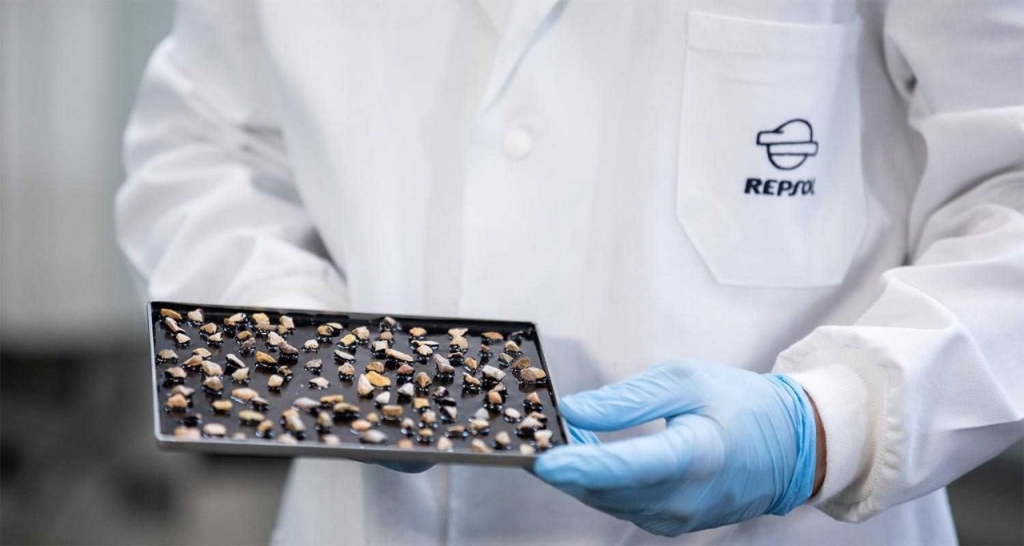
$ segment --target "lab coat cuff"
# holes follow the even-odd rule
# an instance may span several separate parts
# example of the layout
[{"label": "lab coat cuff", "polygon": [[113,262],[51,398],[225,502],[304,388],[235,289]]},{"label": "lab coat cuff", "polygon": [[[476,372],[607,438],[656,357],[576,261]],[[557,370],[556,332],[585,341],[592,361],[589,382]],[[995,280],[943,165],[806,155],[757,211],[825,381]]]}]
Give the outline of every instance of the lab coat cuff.
[{"label": "lab coat cuff", "polygon": [[823,484],[818,493],[806,501],[824,509],[830,500],[834,499],[854,482],[860,472],[865,455],[869,429],[869,399],[866,386],[862,378],[847,366],[836,364],[828,364],[785,375],[797,382],[814,402],[825,432],[826,452],[826,472]]},{"label": "lab coat cuff", "polygon": [[222,304],[285,309],[336,311],[345,311],[350,307],[346,291],[321,275],[314,273],[307,274],[293,274],[247,283],[225,294]]}]

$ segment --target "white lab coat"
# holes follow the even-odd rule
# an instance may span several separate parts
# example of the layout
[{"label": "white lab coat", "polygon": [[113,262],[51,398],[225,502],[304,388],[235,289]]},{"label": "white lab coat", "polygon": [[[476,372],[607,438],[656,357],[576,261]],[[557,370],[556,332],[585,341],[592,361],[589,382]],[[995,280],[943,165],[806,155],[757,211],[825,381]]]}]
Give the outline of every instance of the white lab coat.
[{"label": "white lab coat", "polygon": [[[956,541],[943,486],[1024,435],[1024,3],[646,1],[240,2],[183,3],[171,34],[153,54],[126,137],[127,183],[118,196],[119,238],[153,297],[225,303],[534,320],[538,323],[554,379],[566,393],[614,382],[670,358],[700,358],[754,370],[792,373],[817,403],[827,435],[828,471],[821,493],[796,511],[669,540],[680,543],[947,543]],[[651,543],[662,539],[592,510],[518,470],[442,466],[415,476],[346,461],[295,462],[274,536],[281,543]]]}]

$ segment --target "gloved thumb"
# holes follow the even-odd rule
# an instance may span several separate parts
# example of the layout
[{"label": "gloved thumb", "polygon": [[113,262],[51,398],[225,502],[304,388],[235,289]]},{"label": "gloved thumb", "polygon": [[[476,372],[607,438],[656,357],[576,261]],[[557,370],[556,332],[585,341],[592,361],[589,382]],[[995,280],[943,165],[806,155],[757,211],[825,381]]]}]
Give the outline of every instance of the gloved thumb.
[{"label": "gloved thumb", "polygon": [[567,422],[574,426],[594,431],[609,431],[625,429],[656,419],[665,418],[683,413],[694,407],[698,395],[685,380],[689,367],[683,364],[657,366],[624,381],[593,390],[564,397],[559,404],[560,411]]}]

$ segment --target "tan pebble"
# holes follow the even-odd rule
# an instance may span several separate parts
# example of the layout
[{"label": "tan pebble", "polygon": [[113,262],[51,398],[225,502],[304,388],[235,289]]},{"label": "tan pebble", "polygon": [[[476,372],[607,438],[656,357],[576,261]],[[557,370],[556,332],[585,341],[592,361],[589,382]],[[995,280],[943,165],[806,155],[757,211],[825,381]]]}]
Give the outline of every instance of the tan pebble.
[{"label": "tan pebble", "polygon": [[345,417],[351,417],[358,416],[360,410],[359,407],[353,404],[345,403],[337,403],[332,409],[332,410],[338,418]]},{"label": "tan pebble", "polygon": [[527,403],[534,406],[541,406],[542,404],[538,394],[535,392],[531,392],[526,396],[525,401]]},{"label": "tan pebble", "polygon": [[200,347],[193,350],[193,355],[199,356],[204,359],[211,358],[212,354],[208,349]]},{"label": "tan pebble", "polygon": [[332,337],[337,334],[335,329],[328,325],[324,324],[325,325],[320,325],[317,329],[317,333],[322,337]]},{"label": "tan pebble", "polygon": [[282,342],[278,348],[279,352],[283,355],[290,356],[294,356],[299,354],[299,350],[293,346],[286,342]]},{"label": "tan pebble", "polygon": [[387,349],[384,351],[387,358],[400,362],[413,362],[416,360],[412,356],[397,350],[391,349]]},{"label": "tan pebble", "polygon": [[320,346],[318,341],[314,339],[310,339],[303,344],[303,348],[308,351],[315,351],[319,350]]},{"label": "tan pebble", "polygon": [[347,378],[351,378],[355,374],[355,370],[354,366],[350,363],[346,363],[339,366],[338,371],[340,376]]},{"label": "tan pebble", "polygon": [[469,429],[472,434],[477,434],[489,429],[490,424],[487,420],[473,419],[469,421]]},{"label": "tan pebble", "polygon": [[383,363],[379,361],[370,361],[367,365],[365,369],[366,372],[374,372],[382,374],[385,373],[385,367]]},{"label": "tan pebble", "polygon": [[203,333],[209,335],[216,333],[218,328],[217,325],[211,322],[203,325],[198,329]]},{"label": "tan pebble", "polygon": [[414,381],[420,388],[425,388],[431,384],[432,380],[429,375],[423,372],[420,372],[416,374]]},{"label": "tan pebble", "polygon": [[500,393],[493,391],[489,391],[487,394],[487,402],[492,405],[501,405],[504,401]]},{"label": "tan pebble", "polygon": [[473,452],[478,453],[491,453],[492,451],[482,440],[478,439],[474,439],[471,443],[471,448]]},{"label": "tan pebble", "polygon": [[295,327],[294,320],[289,316],[285,315],[281,315],[278,321],[280,325],[289,330],[293,330]]},{"label": "tan pebble", "polygon": [[384,331],[379,334],[378,339],[379,340],[390,342],[393,341],[393,333],[390,331]]},{"label": "tan pebble", "polygon": [[427,410],[422,413],[420,419],[423,424],[429,426],[436,425],[437,419],[436,413],[432,410]]},{"label": "tan pebble", "polygon": [[253,338],[252,332],[247,330],[243,331],[239,332],[235,335],[236,341],[242,342]]},{"label": "tan pebble", "polygon": [[376,404],[381,405],[381,406],[386,405],[390,403],[390,393],[386,391],[377,395],[374,400]]},{"label": "tan pebble", "polygon": [[[273,431],[274,424],[271,420],[263,420],[263,414],[258,414],[261,420],[260,421],[256,428],[257,433],[261,436],[266,436]],[[240,414],[244,412],[240,412]]]},{"label": "tan pebble", "polygon": [[194,392],[194,389],[187,387],[183,385],[177,385],[171,390],[171,394],[180,394],[187,398],[191,397]]},{"label": "tan pebble", "polygon": [[402,364],[396,371],[396,375],[401,376],[409,376],[414,374],[415,368],[408,364]]},{"label": "tan pebble", "polygon": [[441,355],[435,354],[433,358],[437,373],[443,375],[447,375],[452,374],[456,371],[448,359]]},{"label": "tan pebble", "polygon": [[264,421],[265,417],[262,413],[256,411],[250,410],[241,410],[238,415],[240,421],[244,424],[255,424],[260,423]]},{"label": "tan pebble", "polygon": [[221,366],[209,360],[203,362],[201,366],[203,374],[207,376],[218,376],[223,375],[223,370]]},{"label": "tan pebble", "polygon": [[183,368],[179,367],[173,367],[165,370],[165,375],[169,378],[175,380],[182,380],[187,377],[187,373]]},{"label": "tan pebble", "polygon": [[384,444],[387,440],[387,435],[383,432],[379,430],[368,430],[360,433],[360,441],[364,443],[375,444]]},{"label": "tan pebble", "polygon": [[490,412],[485,408],[479,408],[474,415],[474,419],[488,421],[490,418]]},{"label": "tan pebble", "polygon": [[211,391],[218,392],[223,390],[223,383],[220,377],[216,376],[212,376],[205,379],[202,384],[205,388]]},{"label": "tan pebble", "polygon": [[517,410],[513,408],[506,408],[504,411],[504,416],[509,420],[514,421],[518,421],[521,417],[521,413]]},{"label": "tan pebble", "polygon": [[418,411],[428,408],[430,404],[428,398],[418,397],[413,399],[413,410]]},{"label": "tan pebble", "polygon": [[329,412],[324,411],[320,411],[317,415],[316,423],[320,430],[329,430],[333,425],[333,418]]},{"label": "tan pebble", "polygon": [[341,442],[337,435],[331,434],[325,434],[320,436],[319,440],[323,443],[327,445],[340,445]]},{"label": "tan pebble", "polygon": [[341,346],[348,347],[352,347],[354,346],[359,342],[356,336],[350,333],[342,337],[339,343]]},{"label": "tan pebble", "polygon": [[192,439],[196,439],[200,438],[201,434],[200,430],[194,427],[178,426],[174,430],[174,436],[180,438]]},{"label": "tan pebble", "polygon": [[337,404],[344,402],[344,396],[341,394],[332,394],[330,395],[325,395],[320,397],[319,401],[322,407],[332,407]]},{"label": "tan pebble", "polygon": [[387,341],[379,340],[372,343],[371,347],[373,352],[377,354],[381,353],[389,349],[389,345]]},{"label": "tan pebble", "polygon": [[366,420],[372,423],[372,424],[376,424],[379,423],[380,419],[377,413],[375,412],[371,412],[366,416]]},{"label": "tan pebble", "polygon": [[239,388],[232,390],[231,395],[234,398],[243,402],[247,402],[257,397],[258,397],[258,392],[250,388]]},{"label": "tan pebble", "polygon": [[218,332],[207,337],[207,342],[214,344],[220,344],[223,340],[223,333]]},{"label": "tan pebble", "polygon": [[468,328],[453,328],[448,330],[448,333],[453,339],[457,337],[462,337],[468,332]]},{"label": "tan pebble", "polygon": [[225,436],[226,432],[226,428],[224,425],[216,423],[208,423],[203,428],[203,432],[206,436],[213,437],[221,437]]},{"label": "tan pebble", "polygon": [[389,316],[384,316],[380,321],[379,327],[382,329],[392,329],[397,327],[397,321],[393,318]]},{"label": "tan pebble", "polygon": [[225,326],[235,326],[239,323],[243,321],[245,317],[244,313],[239,312],[232,315],[224,319],[223,322]]},{"label": "tan pebble", "polygon": [[399,440],[396,444],[396,446],[401,449],[411,449],[415,446],[412,441],[406,438]]},{"label": "tan pebble", "polygon": [[377,388],[383,388],[388,387],[392,384],[389,378],[376,372],[371,371],[366,374],[367,378],[372,385]]},{"label": "tan pebble", "polygon": [[180,394],[175,394],[168,398],[166,405],[167,408],[172,411],[180,411],[186,409],[188,405],[188,401],[185,396],[183,396]]},{"label": "tan pebble", "polygon": [[302,421],[298,414],[293,414],[285,418],[285,428],[290,432],[297,435],[305,431],[306,427]]},{"label": "tan pebble", "polygon": [[497,332],[490,331],[488,332],[483,332],[480,337],[490,343],[493,342],[500,342],[504,340],[503,335]]},{"label": "tan pebble", "polygon": [[175,335],[175,341],[180,345],[185,345],[191,342],[191,338],[183,333],[179,333]]},{"label": "tan pebble", "polygon": [[176,361],[178,358],[177,354],[172,350],[168,349],[163,349],[165,350],[160,350],[157,354],[157,359],[161,361]]},{"label": "tan pebble", "polygon": [[520,453],[524,455],[535,455],[535,450],[530,444],[524,443],[520,445]]},{"label": "tan pebble", "polygon": [[187,319],[195,323],[203,323],[204,319],[203,311],[198,308],[188,312],[187,315]]},{"label": "tan pebble", "polygon": [[257,351],[255,359],[258,364],[270,366],[277,366],[277,361],[274,357],[267,353],[262,351]]},{"label": "tan pebble", "polygon": [[415,337],[421,337],[426,336],[427,332],[424,328],[420,327],[413,327],[408,330],[409,335]]},{"label": "tan pebble", "polygon": [[429,346],[425,345],[420,345],[414,350],[418,355],[422,357],[429,357],[433,354],[433,350]]},{"label": "tan pebble", "polygon": [[397,389],[397,393],[401,396],[408,397],[413,397],[415,392],[414,387],[412,383],[406,383]]},{"label": "tan pebble", "polygon": [[317,409],[320,405],[320,403],[310,398],[306,397],[301,397],[293,400],[292,406],[297,409],[304,412],[312,412]]},{"label": "tan pebble", "polygon": [[401,420],[400,427],[405,430],[410,430],[416,428],[415,422],[410,418],[407,417]]},{"label": "tan pebble", "polygon": [[283,343],[285,343],[285,339],[280,335],[275,332],[269,332],[266,343],[270,346],[279,347]]},{"label": "tan pebble", "polygon": [[216,400],[211,403],[212,408],[219,413],[230,413],[233,403],[229,400]]},{"label": "tan pebble", "polygon": [[351,423],[351,429],[360,432],[368,430],[372,428],[372,423],[364,419],[357,419]]},{"label": "tan pebble", "polygon": [[467,368],[474,371],[478,369],[479,365],[479,361],[472,357],[466,357],[464,363]]},{"label": "tan pebble", "polygon": [[437,449],[440,451],[451,451],[453,448],[453,443],[446,437],[441,437],[437,443]]},{"label": "tan pebble", "polygon": [[335,359],[342,362],[353,362],[356,360],[355,356],[350,353],[340,350],[335,350],[334,355]]},{"label": "tan pebble", "polygon": [[369,339],[370,333],[369,329],[365,326],[361,326],[352,329],[352,333],[361,341],[366,341]]},{"label": "tan pebble", "polygon": [[532,363],[531,359],[528,357],[522,357],[516,360],[515,360],[511,367],[513,371],[524,369],[530,367]]},{"label": "tan pebble", "polygon": [[278,437],[277,440],[280,443],[291,445],[296,445],[299,441],[293,436],[285,434]]},{"label": "tan pebble", "polygon": [[454,347],[460,351],[464,352],[464,351],[468,350],[469,345],[467,339],[461,336],[452,339],[450,346]]},{"label": "tan pebble", "polygon": [[482,371],[484,376],[495,381],[501,382],[507,374],[498,368],[489,365],[485,365]]},{"label": "tan pebble", "polygon": [[507,431],[502,431],[495,435],[494,439],[496,446],[497,446],[503,449],[508,448],[511,444],[511,439]]},{"label": "tan pebble", "polygon": [[275,374],[270,376],[268,380],[268,388],[273,389],[279,389],[284,383],[284,378],[279,375]]},{"label": "tan pebble", "polygon": [[308,382],[311,387],[318,389],[324,389],[330,386],[330,381],[323,377],[316,377],[309,380]]},{"label": "tan pebble", "polygon": [[196,368],[202,365],[205,359],[199,355],[194,355],[186,360],[180,365],[187,368]]},{"label": "tan pebble", "polygon": [[340,322],[327,322],[326,325],[330,327],[337,332],[343,331],[344,327]]},{"label": "tan pebble", "polygon": [[249,378],[249,368],[241,368],[234,371],[231,375],[232,380],[239,382],[247,381]]},{"label": "tan pebble", "polygon": [[381,411],[382,415],[387,419],[393,420],[397,420],[402,414],[404,410],[402,406],[398,405],[389,405],[382,406]]},{"label": "tan pebble", "polygon": [[513,340],[508,340],[504,345],[504,351],[511,354],[515,355],[521,352],[520,346]]},{"label": "tan pebble", "polygon": [[259,313],[255,313],[251,315],[253,322],[258,323],[269,323],[270,321],[269,316],[266,314],[261,312]]},{"label": "tan pebble", "polygon": [[168,317],[164,319],[164,323],[168,330],[173,333],[183,332],[184,330],[180,327],[175,319]]},{"label": "tan pebble", "polygon": [[163,317],[167,317],[171,318],[175,320],[181,320],[182,316],[177,312],[173,310],[165,308],[160,309],[160,315]]},{"label": "tan pebble", "polygon": [[545,379],[547,376],[546,372],[538,368],[530,367],[522,369],[519,375],[521,381],[529,383],[534,383]]},{"label": "tan pebble", "polygon": [[480,388],[481,384],[480,380],[471,375],[467,373],[463,373],[463,382],[464,386],[467,386],[471,388]]}]

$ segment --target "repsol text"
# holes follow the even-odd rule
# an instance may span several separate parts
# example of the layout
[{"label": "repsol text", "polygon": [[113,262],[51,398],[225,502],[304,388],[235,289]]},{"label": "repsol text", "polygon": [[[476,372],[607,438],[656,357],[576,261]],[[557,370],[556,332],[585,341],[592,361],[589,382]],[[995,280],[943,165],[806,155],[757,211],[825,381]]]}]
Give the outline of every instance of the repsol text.
[{"label": "repsol text", "polygon": [[815,178],[803,180],[784,180],[752,178],[746,178],[744,194],[768,195],[777,196],[793,196],[814,195]]}]

